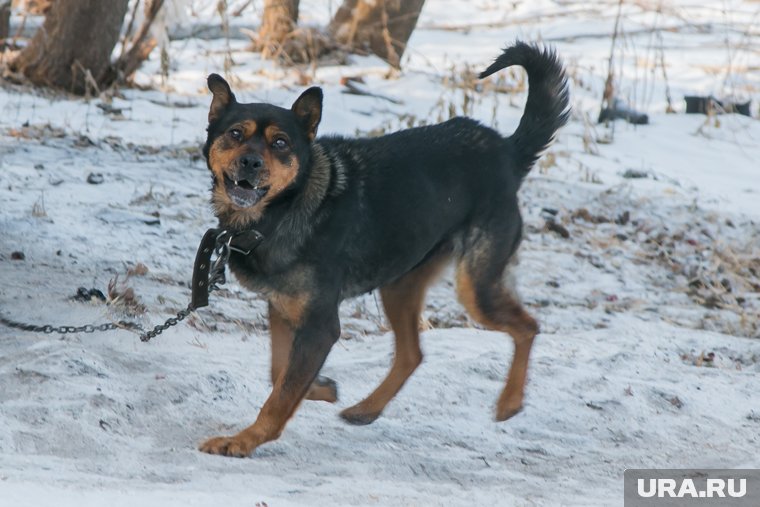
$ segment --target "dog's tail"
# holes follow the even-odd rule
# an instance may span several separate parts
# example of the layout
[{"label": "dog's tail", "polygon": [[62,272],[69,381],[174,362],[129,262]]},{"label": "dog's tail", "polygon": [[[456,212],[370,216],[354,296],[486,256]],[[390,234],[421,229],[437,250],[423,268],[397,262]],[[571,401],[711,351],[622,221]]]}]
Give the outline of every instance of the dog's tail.
[{"label": "dog's tail", "polygon": [[537,46],[518,41],[513,46],[505,48],[503,52],[479,77],[483,78],[512,65],[520,65],[527,70],[529,90],[526,107],[517,129],[508,139],[516,159],[518,172],[520,179],[524,178],[545,149],[549,146],[557,131],[569,120],[569,94],[566,75],[559,59],[553,49],[542,49]]}]

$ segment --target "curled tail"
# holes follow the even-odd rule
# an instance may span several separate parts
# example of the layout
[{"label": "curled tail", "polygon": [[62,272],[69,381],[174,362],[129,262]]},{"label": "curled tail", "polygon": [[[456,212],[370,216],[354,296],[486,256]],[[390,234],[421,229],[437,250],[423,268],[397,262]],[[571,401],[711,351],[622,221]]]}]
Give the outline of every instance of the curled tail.
[{"label": "curled tail", "polygon": [[565,124],[569,117],[569,93],[566,76],[562,64],[553,49],[543,49],[535,45],[517,41],[513,46],[506,48],[487,69],[480,74],[478,78],[483,78],[512,65],[519,65],[526,69],[528,76],[529,91],[525,110],[517,129],[508,139],[517,163],[516,169],[521,179],[525,177],[542,153],[550,144],[559,128]]}]

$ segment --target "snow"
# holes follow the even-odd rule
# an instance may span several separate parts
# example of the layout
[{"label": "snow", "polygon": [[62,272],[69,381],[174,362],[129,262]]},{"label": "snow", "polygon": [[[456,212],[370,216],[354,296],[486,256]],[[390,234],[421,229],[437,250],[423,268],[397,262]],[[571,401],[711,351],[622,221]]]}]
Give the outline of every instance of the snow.
[{"label": "snow", "polygon": [[[145,345],[127,331],[59,336],[0,330],[0,503],[14,506],[187,505],[622,505],[622,478],[625,468],[760,468],[758,374],[760,370],[760,294],[751,270],[760,257],[760,125],[754,117],[683,115],[683,94],[750,97],[756,117],[760,86],[752,31],[759,12],[757,2],[725,1],[723,10],[685,1],[668,1],[660,14],[642,3],[626,7],[616,70],[625,99],[650,116],[650,126],[596,125],[617,3],[517,2],[513,11],[494,0],[428,0],[400,73],[391,72],[375,57],[354,58],[354,65],[284,70],[245,51],[246,41],[232,39],[234,88],[239,100],[290,104],[307,83],[323,86],[326,96],[321,133],[352,134],[392,130],[461,111],[464,92],[454,81],[467,70],[480,70],[516,37],[553,41],[567,65],[573,91],[574,117],[520,190],[527,230],[516,275],[524,303],[543,325],[532,354],[525,410],[506,423],[494,423],[493,412],[513,350],[509,337],[475,327],[455,300],[451,272],[430,290],[425,316],[430,328],[421,337],[426,360],[378,420],[366,428],[346,425],[336,414],[366,396],[388,371],[393,343],[374,293],[343,303],[343,334],[322,371],[339,385],[339,403],[304,402],[278,441],[259,447],[250,459],[238,460],[205,455],[194,449],[206,437],[234,432],[251,423],[269,392],[269,347],[264,302],[231,280],[204,309]],[[162,89],[158,61],[149,61],[139,76],[153,91],[125,90],[109,104],[121,113],[100,110],[101,99],[85,100],[4,84],[0,90],[0,314],[20,320],[58,325],[113,321],[125,316],[112,306],[71,301],[79,286],[106,291],[109,281],[142,263],[149,272],[126,281],[149,311],[139,319],[144,326],[158,324],[186,305],[192,260],[202,233],[215,223],[208,204],[209,176],[200,155],[209,100],[204,76],[223,69],[225,41],[173,40],[172,72]],[[503,94],[471,92],[472,115],[508,134],[520,121],[525,93]],[[678,114],[666,114],[664,85],[651,26],[676,27],[661,32],[671,95]],[[341,93],[341,77],[363,75],[367,89],[403,103]],[[322,25],[330,16],[323,2],[302,2],[307,22]],[[695,280],[726,281],[732,291],[716,292],[720,305],[709,305],[710,290],[689,285]],[[187,19],[213,23],[215,2],[197,1]],[[549,208],[570,236],[565,239],[545,228]],[[503,82],[521,88],[521,72],[505,71]],[[103,184],[87,184],[89,173],[102,173]],[[623,177],[629,169],[643,173],[643,179]]]}]

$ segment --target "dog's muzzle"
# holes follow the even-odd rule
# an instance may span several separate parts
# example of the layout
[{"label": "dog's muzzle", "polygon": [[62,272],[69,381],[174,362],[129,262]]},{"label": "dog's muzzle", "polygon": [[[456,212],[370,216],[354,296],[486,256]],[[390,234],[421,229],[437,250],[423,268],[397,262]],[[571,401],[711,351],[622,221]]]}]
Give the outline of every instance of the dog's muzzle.
[{"label": "dog's muzzle", "polygon": [[225,191],[235,205],[243,208],[247,208],[253,206],[257,203],[265,196],[269,189],[261,180],[264,166],[262,158],[256,154],[248,154],[241,157],[238,161],[238,169],[232,177],[225,174],[224,179]]}]

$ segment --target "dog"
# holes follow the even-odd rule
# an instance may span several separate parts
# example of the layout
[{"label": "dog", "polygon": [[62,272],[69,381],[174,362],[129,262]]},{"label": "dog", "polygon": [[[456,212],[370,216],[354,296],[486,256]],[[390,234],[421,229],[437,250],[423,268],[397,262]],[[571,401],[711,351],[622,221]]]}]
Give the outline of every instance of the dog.
[{"label": "dog", "polygon": [[339,306],[342,300],[378,289],[386,315],[395,336],[395,354],[389,374],[367,398],[340,413],[347,422],[361,425],[373,422],[422,361],[418,326],[426,289],[448,263],[455,262],[458,298],[473,319],[488,329],[504,331],[513,337],[515,349],[506,384],[496,404],[496,421],[506,420],[522,409],[530,349],[540,327],[502,280],[521,240],[522,222],[516,195],[523,179],[569,117],[569,91],[563,66],[554,51],[519,41],[504,50],[482,74],[481,78],[516,64],[527,70],[529,90],[525,111],[515,132],[508,138],[470,118],[456,117],[436,125],[413,128],[374,138],[316,137],[322,114],[323,93],[317,86],[306,89],[288,109],[265,103],[238,103],[228,83],[216,73],[207,78],[213,96],[208,115],[207,140],[203,150],[212,178],[211,202],[220,227],[233,231],[257,230],[264,238],[253,251],[235,247],[228,265],[243,286],[267,298],[271,336],[271,377],[273,388],[254,423],[234,436],[210,438],[199,447],[206,453],[239,457],[249,456],[258,446],[278,438],[302,399],[337,401],[337,385],[318,373],[340,333]]}]

